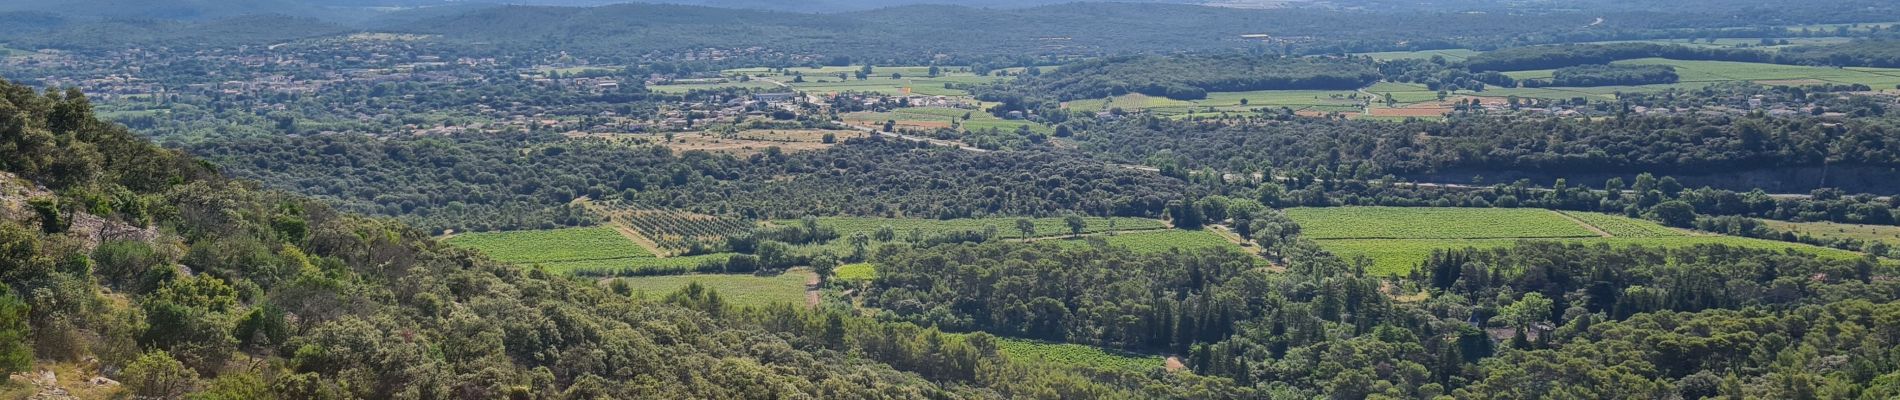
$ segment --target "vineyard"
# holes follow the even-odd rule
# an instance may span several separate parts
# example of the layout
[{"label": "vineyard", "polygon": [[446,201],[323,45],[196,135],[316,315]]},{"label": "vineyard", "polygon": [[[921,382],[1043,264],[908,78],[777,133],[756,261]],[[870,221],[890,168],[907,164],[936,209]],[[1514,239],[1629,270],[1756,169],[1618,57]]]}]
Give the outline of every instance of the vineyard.
[{"label": "vineyard", "polygon": [[[1478,209],[1344,207],[1322,209],[1304,208],[1288,209],[1287,214],[1301,223],[1302,230],[1324,249],[1348,261],[1363,257],[1372,262],[1368,272],[1385,275],[1402,275],[1412,270],[1437,250],[1468,248],[1482,249],[1508,247],[1525,240],[1547,240],[1615,246],[1687,247],[1708,244],[1772,250],[1794,250],[1831,258],[1854,258],[1856,253],[1800,244],[1727,236],[1694,236],[1647,221],[1600,213],[1563,213],[1538,209]],[[1577,221],[1602,229],[1613,237],[1601,237]]]},{"label": "vineyard", "polygon": [[[901,240],[915,230],[922,238],[963,231],[984,231],[992,227],[996,228],[997,238],[1008,239],[1026,237],[1017,226],[1017,218],[983,218],[942,220],[922,219],[838,217],[817,219],[820,225],[837,230],[844,238],[859,232],[870,234],[887,227],[893,230]],[[1082,233],[1095,233],[1111,231],[1154,230],[1167,228],[1164,222],[1155,219],[1115,217],[1116,218],[1088,217],[1083,219],[1085,223]],[[1034,227],[1034,234],[1027,237],[1049,237],[1067,235],[1072,233],[1063,218],[1027,218]],[[800,224],[799,220],[782,220],[773,222],[778,225],[790,226]]]},{"label": "vineyard", "polygon": [[1552,211],[1540,209],[1493,208],[1415,208],[1393,207],[1335,207],[1331,208],[1295,208],[1286,210],[1286,215],[1301,225],[1303,235],[1315,240],[1338,239],[1487,239],[1510,238],[1570,238],[1599,236],[1588,229]]},{"label": "vineyard", "polygon": [[673,275],[691,273],[720,273],[731,254],[720,253],[703,255],[660,258],[650,257],[552,262],[540,264],[553,272],[576,276],[589,277]]},{"label": "vineyard", "polygon": [[[1160,231],[1119,234],[1099,237],[1110,246],[1121,247],[1140,253],[1162,253],[1174,250],[1191,251],[1208,248],[1232,248],[1240,251],[1238,245],[1213,232],[1198,230],[1194,231],[1182,230],[1164,230]],[[1061,242],[1067,244],[1083,244],[1087,242],[1078,240],[1068,240]]]},{"label": "vineyard", "polygon": [[874,266],[868,263],[857,263],[838,266],[833,272],[834,278],[844,281],[853,282],[860,282],[872,280],[876,278],[876,271]]},{"label": "vineyard", "polygon": [[651,210],[623,210],[610,213],[614,222],[626,224],[643,236],[654,242],[662,250],[675,253],[681,253],[693,248],[695,244],[717,247],[726,237],[747,232],[755,227],[754,223],[733,218],[712,216],[679,211]]},{"label": "vineyard", "polygon": [[517,231],[461,234],[445,241],[449,244],[477,250],[498,261],[519,264],[554,263],[565,262],[641,258],[652,258],[654,254],[608,227],[586,227],[549,230]]},{"label": "vineyard", "polygon": [[1004,354],[1010,357],[1039,359],[1057,364],[1143,374],[1162,368],[1165,362],[1162,357],[1121,352],[1078,344],[1041,342],[1018,339],[1003,338],[997,341],[997,347]]},{"label": "vineyard", "polygon": [[1584,212],[1562,212],[1563,214],[1571,217],[1602,230],[1612,236],[1620,238],[1643,238],[1685,236],[1684,232],[1663,226],[1651,221],[1634,219],[1608,214]]},{"label": "vineyard", "polygon": [[702,286],[715,291],[729,304],[743,306],[760,307],[777,303],[806,304],[806,283],[816,278],[813,272],[803,269],[794,269],[776,276],[733,275],[723,274],[656,276],[624,278],[617,279],[617,284],[624,284],[635,293],[643,293],[649,298],[658,298],[674,292],[696,281]]}]

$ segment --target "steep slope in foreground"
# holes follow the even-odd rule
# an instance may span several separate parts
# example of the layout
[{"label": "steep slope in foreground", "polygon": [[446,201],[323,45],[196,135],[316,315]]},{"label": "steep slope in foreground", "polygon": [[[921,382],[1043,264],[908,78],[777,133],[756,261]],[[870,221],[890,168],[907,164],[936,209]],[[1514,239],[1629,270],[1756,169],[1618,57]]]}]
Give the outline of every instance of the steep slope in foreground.
[{"label": "steep slope in foreground", "polygon": [[207,164],[155,146],[92,116],[89,103],[78,92],[41,94],[0,80],[0,288],[0,373],[25,372],[0,385],[0,398],[62,391],[83,397],[179,398],[189,393],[220,399],[445,398],[994,398],[1060,394],[1084,397],[1230,397],[1232,393],[1174,393],[1191,375],[1159,377],[1083,373],[1006,360],[988,335],[952,336],[914,327],[792,308],[740,309],[726,306],[718,293],[692,287],[661,299],[628,298],[591,284],[500,264],[434,242],[418,231],[393,222],[338,213],[318,202],[219,177]]}]

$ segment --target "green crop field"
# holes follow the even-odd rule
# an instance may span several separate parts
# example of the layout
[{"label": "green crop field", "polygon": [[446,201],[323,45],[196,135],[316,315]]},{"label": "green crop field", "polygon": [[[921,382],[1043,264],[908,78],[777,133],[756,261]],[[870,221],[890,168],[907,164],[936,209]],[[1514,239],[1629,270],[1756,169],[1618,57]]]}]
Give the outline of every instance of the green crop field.
[{"label": "green crop field", "polygon": [[1322,248],[1348,261],[1363,256],[1373,261],[1369,273],[1388,275],[1403,275],[1425,261],[1434,250],[1469,248],[1495,248],[1511,246],[1522,240],[1558,241],[1588,244],[1604,244],[1617,247],[1637,246],[1675,248],[1693,247],[1697,245],[1714,244],[1755,249],[1782,251],[1790,249],[1831,259],[1850,259],[1859,257],[1858,253],[1795,243],[1729,236],[1679,236],[1675,237],[1631,238],[1511,239],[1352,239],[1319,241]]},{"label": "green crop field", "polygon": [[[1661,226],[1653,222],[1600,213],[1560,212],[1537,209],[1451,208],[1339,207],[1335,208],[1297,208],[1287,210],[1288,216],[1299,222],[1305,235],[1317,241],[1322,248],[1348,261],[1364,256],[1372,262],[1370,272],[1378,274],[1397,275],[1406,273],[1428,258],[1434,250],[1466,248],[1495,248],[1511,246],[1523,240],[1539,240],[1617,246],[1642,246],[1675,248],[1711,244],[1770,250],[1794,250],[1830,258],[1842,259],[1858,257],[1857,253],[1802,244],[1730,236],[1700,235]],[[1591,226],[1612,236],[1604,237],[1591,231]]]},{"label": "green crop field", "polygon": [[1039,359],[1056,364],[1121,371],[1140,374],[1164,367],[1164,359],[1160,356],[1129,353],[1110,350],[1085,345],[1064,343],[1052,343],[1000,337],[997,343],[999,351],[1010,357]]},{"label": "green crop field", "polygon": [[1600,236],[1552,211],[1540,209],[1494,208],[1413,208],[1391,207],[1332,207],[1328,208],[1295,208],[1286,210],[1287,216],[1300,224],[1306,237],[1314,239],[1466,239],[1595,237]]},{"label": "green crop field", "polygon": [[1440,50],[1406,51],[1362,53],[1356,55],[1370,57],[1376,60],[1383,61],[1405,59],[1428,59],[1434,56],[1439,56],[1449,61],[1462,61],[1481,52],[1468,49],[1444,49]]},{"label": "green crop field", "polygon": [[476,249],[498,261],[513,263],[535,263],[617,259],[654,256],[653,254],[610,228],[604,227],[587,227],[549,230],[519,231],[461,234],[445,241],[452,245]]},{"label": "green crop field", "polygon": [[1616,215],[1586,212],[1562,211],[1561,214],[1574,218],[1584,223],[1595,227],[1614,237],[1623,238],[1665,237],[1688,236],[1688,232],[1663,226],[1653,221],[1629,218]]},{"label": "green crop field", "polygon": [[[1000,217],[994,218],[952,219],[946,220],[858,217],[829,217],[817,219],[820,226],[829,227],[838,231],[842,238],[858,232],[873,234],[882,227],[891,227],[899,240],[904,240],[911,231],[916,230],[926,237],[961,231],[983,231],[989,226],[996,226],[999,238],[1023,238],[1023,233],[1015,227],[1017,218]],[[1118,217],[1114,218],[1096,217],[1084,217],[1085,227],[1082,233],[1135,230],[1152,230],[1166,228],[1165,222],[1153,219]],[[1035,233],[1032,237],[1043,237],[1067,235],[1071,232],[1062,218],[1027,218],[1035,225]],[[776,220],[775,225],[790,226],[801,224],[801,220]]]},{"label": "green crop field", "polygon": [[[1651,65],[1668,65],[1675,68],[1680,78],[1678,83],[1666,84],[1622,86],[1519,88],[1492,87],[1482,92],[1461,91],[1456,94],[1489,97],[1504,97],[1508,96],[1562,99],[1581,97],[1612,101],[1618,93],[1653,92],[1671,89],[1695,89],[1718,83],[1743,81],[1769,85],[1791,85],[1829,83],[1836,84],[1862,84],[1877,88],[1891,88],[1900,84],[1900,68],[1842,68],[1720,61],[1691,61],[1654,58],[1618,61],[1614,64]],[[1553,70],[1505,71],[1515,79],[1536,79],[1549,78]]]},{"label": "green crop field", "polygon": [[698,268],[709,263],[722,263],[733,254],[721,253],[704,255],[660,258],[652,257],[637,257],[610,259],[545,262],[537,263],[552,272],[571,275],[594,276],[661,275],[700,272]]},{"label": "green crop field", "polygon": [[[966,91],[946,88],[946,84],[970,84],[994,82],[1008,78],[995,76],[978,76],[965,71],[960,67],[944,67],[936,77],[928,76],[928,66],[874,67],[872,73],[863,80],[855,78],[860,66],[845,67],[789,68],[783,73],[774,72],[769,68],[745,68],[725,70],[722,74],[730,78],[728,82],[712,84],[652,85],[651,90],[670,93],[683,93],[687,91],[731,87],[768,88],[785,85],[799,91],[817,93],[866,92],[890,95],[903,94],[906,87],[913,95],[962,97],[970,94]],[[735,78],[740,75],[754,78],[743,83]],[[803,82],[794,82],[798,73],[803,75]],[[893,73],[901,75],[901,79],[892,79]],[[847,74],[843,79],[838,78],[839,73]]]},{"label": "green crop field", "polygon": [[[1054,128],[1034,122],[1002,119],[981,110],[940,107],[916,107],[914,108],[902,108],[887,112],[862,112],[848,113],[841,116],[844,120],[864,125],[877,126],[887,121],[896,121],[897,125],[932,128],[948,128],[954,122],[965,130],[980,130],[997,129],[1011,132],[1026,125],[1032,132],[1053,133]],[[971,116],[968,120],[961,119],[964,114]]]},{"label": "green crop field", "polygon": [[656,276],[620,278],[618,280],[627,284],[637,293],[644,293],[649,298],[658,298],[677,291],[693,282],[697,282],[702,286],[716,291],[727,303],[742,306],[762,306],[779,303],[806,304],[806,284],[816,275],[808,270],[795,269],[776,276],[733,275],[719,274]]},{"label": "green crop field", "polygon": [[[1108,245],[1127,248],[1135,252],[1158,253],[1178,249],[1185,251],[1190,251],[1208,248],[1220,248],[1225,247],[1240,250],[1238,245],[1213,232],[1202,230],[1175,230],[1171,229],[1149,232],[1126,233],[1101,237]],[[1066,241],[1066,243],[1076,243],[1076,241]]]},{"label": "green crop field", "polygon": [[1262,90],[1239,92],[1209,92],[1207,98],[1199,100],[1178,100],[1140,94],[1130,94],[1104,99],[1078,100],[1066,103],[1069,109],[1081,112],[1093,112],[1115,108],[1131,111],[1144,110],[1165,116],[1212,112],[1243,112],[1258,108],[1290,108],[1296,110],[1306,110],[1310,109],[1324,111],[1357,110],[1361,95],[1353,91],[1315,90]]},{"label": "green crop field", "polygon": [[1763,220],[1767,226],[1778,230],[1791,231],[1801,235],[1830,239],[1849,239],[1865,241],[1882,241],[1892,245],[1900,246],[1900,226],[1850,224],[1829,222],[1794,222],[1770,220]]},{"label": "green crop field", "polygon": [[876,271],[874,266],[868,263],[858,263],[843,265],[835,268],[833,272],[835,278],[840,280],[857,282],[868,281],[872,280],[876,278]]}]

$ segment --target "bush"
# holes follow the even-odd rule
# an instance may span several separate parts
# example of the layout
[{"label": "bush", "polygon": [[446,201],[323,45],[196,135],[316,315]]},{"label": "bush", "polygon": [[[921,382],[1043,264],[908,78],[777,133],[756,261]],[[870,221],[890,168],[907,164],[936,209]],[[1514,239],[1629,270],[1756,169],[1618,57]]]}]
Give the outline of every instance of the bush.
[{"label": "bush", "polygon": [[125,368],[120,380],[132,393],[140,397],[153,398],[180,398],[195,387],[198,377],[197,373],[185,366],[169,354],[161,350],[146,353]]}]

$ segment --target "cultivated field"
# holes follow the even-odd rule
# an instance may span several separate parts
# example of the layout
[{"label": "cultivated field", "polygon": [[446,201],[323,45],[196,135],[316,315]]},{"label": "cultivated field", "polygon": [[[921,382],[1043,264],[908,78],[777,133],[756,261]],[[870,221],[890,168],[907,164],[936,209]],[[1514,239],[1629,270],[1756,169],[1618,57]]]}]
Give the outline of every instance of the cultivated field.
[{"label": "cultivated field", "polygon": [[[1264,90],[1240,92],[1210,92],[1205,100],[1178,100],[1139,94],[1130,94],[1104,99],[1079,100],[1066,103],[1069,109],[1081,112],[1093,112],[1117,108],[1129,111],[1147,110],[1160,115],[1175,116],[1193,113],[1246,112],[1260,108],[1290,108],[1297,111],[1342,112],[1358,111],[1365,96],[1351,91],[1305,90]],[[1247,104],[1241,104],[1244,99]]]},{"label": "cultivated field", "polygon": [[1891,245],[1900,246],[1900,227],[1895,226],[1850,224],[1829,222],[1793,222],[1769,220],[1764,220],[1765,225],[1778,230],[1793,231],[1800,235],[1831,239],[1851,239],[1865,241],[1882,241]]},{"label": "cultivated field", "polygon": [[1540,238],[1596,237],[1601,236],[1553,211],[1541,209],[1511,208],[1414,208],[1392,207],[1333,207],[1329,208],[1295,208],[1286,210],[1287,216],[1301,225],[1303,235],[1312,239],[1447,239]]},{"label": "cultivated field", "polygon": [[[655,135],[653,141],[679,152],[698,150],[744,157],[763,152],[768,148],[776,147],[787,153],[825,149],[847,139],[867,136],[864,132],[856,130],[747,130],[729,134],[708,132],[677,134],[671,142]],[[827,134],[833,135],[835,143],[824,143],[823,138]]]},{"label": "cultivated field", "polygon": [[1059,364],[1142,374],[1164,367],[1164,359],[1159,356],[1128,353],[1077,344],[1041,342],[1019,339],[1001,338],[997,344],[1002,353],[1013,358],[1033,358]]},{"label": "cultivated field", "polygon": [[915,107],[899,109],[887,112],[861,112],[847,113],[840,116],[846,123],[868,127],[880,127],[888,121],[894,121],[898,128],[920,129],[929,130],[950,128],[956,126],[964,130],[980,130],[997,129],[1005,131],[1014,131],[1023,126],[1027,126],[1032,132],[1053,133],[1054,129],[1049,126],[1027,121],[1001,119],[982,110],[944,107]]},{"label": "cultivated field", "polygon": [[[854,217],[828,217],[818,219],[819,225],[837,230],[841,237],[847,238],[861,231],[869,236],[884,227],[890,227],[896,235],[896,240],[904,240],[915,230],[919,236],[928,237],[963,231],[983,231],[990,226],[996,227],[998,238],[1013,239],[1026,237],[1016,226],[1016,218],[1003,217],[941,220],[926,219]],[[1166,228],[1165,222],[1153,219],[1117,217],[1085,217],[1084,234],[1111,231],[1154,230]],[[1070,231],[1063,218],[1028,218],[1035,227],[1035,234],[1028,237],[1048,237],[1069,235]],[[774,224],[788,226],[801,224],[801,220],[777,220]]]},{"label": "cultivated field", "polygon": [[478,250],[497,261],[520,264],[616,259],[646,257],[654,257],[652,253],[608,227],[565,228],[564,229],[461,234],[445,241],[449,244]]},{"label": "cultivated field", "polygon": [[[1624,86],[1520,88],[1491,87],[1483,92],[1459,91],[1460,95],[1495,97],[1511,96],[1562,99],[1581,97],[1603,100],[1614,99],[1617,93],[1661,91],[1672,88],[1693,89],[1724,82],[1744,81],[1767,85],[1834,84],[1863,84],[1877,89],[1892,88],[1900,84],[1900,68],[1840,68],[1718,61],[1691,61],[1654,58],[1619,61],[1615,64],[1666,65],[1673,66],[1680,77],[1679,83],[1668,84]],[[1518,79],[1549,78],[1553,70],[1506,71],[1509,76]]]},{"label": "cultivated field", "polygon": [[1349,261],[1363,256],[1372,262],[1371,273],[1397,275],[1409,272],[1436,250],[1464,248],[1494,248],[1511,246],[1523,240],[1547,240],[1616,246],[1686,247],[1708,244],[1775,250],[1791,249],[1831,258],[1854,258],[1856,253],[1801,244],[1747,238],[1697,234],[1661,226],[1653,222],[1597,213],[1560,212],[1538,209],[1342,207],[1336,208],[1297,208],[1287,210],[1288,216],[1299,222],[1306,236],[1316,240],[1321,247]]},{"label": "cultivated field", "polygon": [[716,291],[728,304],[757,307],[778,303],[807,304],[807,283],[816,278],[810,270],[794,269],[776,276],[763,277],[751,275],[738,275],[716,274],[633,277],[617,279],[631,287],[637,293],[643,293],[649,298],[659,298],[685,287],[690,283],[697,282],[702,286]]}]

